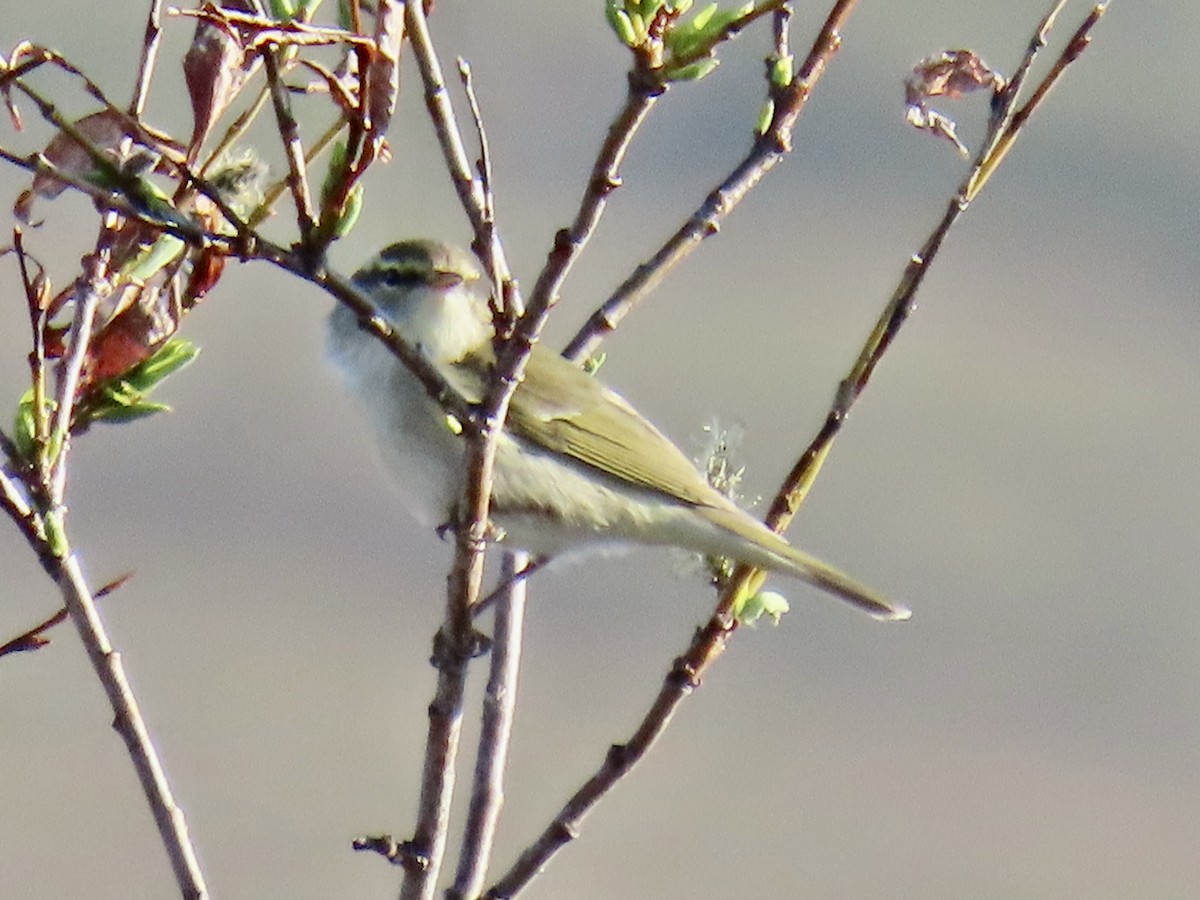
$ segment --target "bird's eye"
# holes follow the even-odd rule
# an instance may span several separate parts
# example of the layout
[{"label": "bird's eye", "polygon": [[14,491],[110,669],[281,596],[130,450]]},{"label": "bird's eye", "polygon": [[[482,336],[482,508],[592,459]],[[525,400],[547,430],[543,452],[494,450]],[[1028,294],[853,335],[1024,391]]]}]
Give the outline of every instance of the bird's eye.
[{"label": "bird's eye", "polygon": [[380,272],[378,277],[383,284],[389,287],[396,288],[412,286],[420,281],[419,274],[410,269],[394,267],[387,267]]}]

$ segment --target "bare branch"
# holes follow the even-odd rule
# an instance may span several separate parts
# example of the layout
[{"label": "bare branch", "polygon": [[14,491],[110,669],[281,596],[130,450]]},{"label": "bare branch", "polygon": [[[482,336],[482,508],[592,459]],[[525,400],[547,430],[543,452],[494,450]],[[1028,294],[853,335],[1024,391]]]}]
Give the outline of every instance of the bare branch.
[{"label": "bare branch", "polygon": [[475,249],[488,272],[499,272],[500,282],[511,281],[511,272],[498,237],[492,229],[491,240],[479,240],[487,234],[484,191],[481,179],[473,175],[450,101],[441,65],[433,46],[422,2],[407,2],[405,6],[406,24],[410,41],[423,81],[426,103],[452,182],[477,238]]},{"label": "bare branch", "polygon": [[299,128],[291,109],[291,103],[280,73],[278,48],[268,46],[261,52],[279,134],[283,142],[289,170],[288,183],[294,202],[301,244],[308,246],[317,225],[316,211],[308,184],[304,152],[299,133]]},{"label": "bare branch", "polygon": [[474,781],[455,882],[446,895],[449,900],[474,900],[483,890],[504,795],[503,782],[516,702],[527,585],[521,574],[530,560],[524,553],[507,553],[500,579],[506,586],[496,608],[489,677],[484,700],[482,724],[477,754]]},{"label": "bare branch", "polygon": [[142,51],[137,74],[134,93],[129,106],[129,114],[135,118],[140,118],[143,113],[153,75],[162,33],[161,22],[161,12],[162,0],[151,0],[148,12]]},{"label": "bare branch", "polygon": [[591,174],[574,220],[570,226],[557,232],[554,243],[532,291],[529,307],[534,316],[543,316],[556,303],[563,283],[600,221],[610,194],[621,185],[619,170],[635,134],[665,88],[645,78],[636,66],[629,74],[626,100],[609,127],[606,138],[594,163]]},{"label": "bare branch", "polygon": [[703,239],[717,233],[721,223],[751,190],[790,150],[793,131],[812,91],[841,42],[841,33],[858,0],[837,0],[830,12],[804,63],[788,85],[777,94],[772,118],[764,133],[757,137],[749,153],[677,231],[648,261],[640,265],[593,314],[563,352],[564,357],[577,361],[591,354],[606,335],[615,329],[628,313],[654,289],[671,269],[693,251]]},{"label": "bare branch", "polygon": [[[740,564],[724,588],[717,606],[706,625],[698,631],[684,654],[676,660],[649,710],[627,743],[612,746],[600,768],[577,790],[540,835],[484,896],[490,900],[515,897],[567,843],[574,839],[586,814],[643,758],[669,724],[676,708],[701,682],[708,669],[719,658],[738,623],[732,612],[740,597],[759,590],[764,576],[753,568]],[[978,183],[978,171],[992,160],[991,141],[982,150],[973,169],[949,204],[944,217],[906,268],[898,286],[847,378],[843,380],[825,423],[784,482],[764,522],[777,532],[787,527],[811,486],[855,400],[860,396],[876,366],[913,309],[916,292],[951,227],[972,200],[971,186]],[[1098,5],[1076,33],[1047,81],[1058,78],[1062,68],[1082,51],[1091,29],[1105,9]],[[835,32],[828,19],[818,45],[833,46]],[[995,118],[998,124],[1016,119],[1010,110]],[[818,71],[812,53],[804,69],[815,75]],[[1045,42],[1045,23],[1041,24],[1036,41]],[[1011,93],[1004,101],[1014,110],[1017,97]],[[838,4],[831,13],[831,20],[847,4]],[[787,129],[777,136],[791,135]]]},{"label": "bare branch", "polygon": [[[206,900],[208,893],[189,835],[184,813],[175,801],[167,779],[124,671],[120,656],[112,647],[74,552],[65,546],[65,554],[59,557],[53,574],[62,594],[64,603],[76,625],[92,665],[104,688],[114,712],[114,727],[124,740],[168,854],[179,890],[186,900]],[[60,508],[49,512],[62,514]]]}]

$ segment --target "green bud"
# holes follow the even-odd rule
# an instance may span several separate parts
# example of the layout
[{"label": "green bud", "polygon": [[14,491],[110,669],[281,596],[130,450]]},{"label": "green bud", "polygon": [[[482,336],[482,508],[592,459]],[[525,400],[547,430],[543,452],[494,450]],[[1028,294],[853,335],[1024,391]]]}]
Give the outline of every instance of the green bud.
[{"label": "green bud", "polygon": [[775,106],[773,100],[769,98],[763,102],[756,125],[756,133],[761,135],[765,134],[773,118]]},{"label": "green bud", "polygon": [[69,543],[67,539],[63,517],[63,508],[55,507],[47,512],[43,518],[47,544],[53,556],[59,559],[65,558],[69,552]]},{"label": "green bud", "polygon": [[639,15],[641,15],[644,21],[648,22],[652,20],[664,4],[665,0],[641,0],[638,10]]},{"label": "green bud", "polygon": [[607,360],[607,354],[604,352],[600,352],[588,356],[583,362],[581,367],[584,372],[590,376],[595,376]]},{"label": "green bud", "polygon": [[348,150],[347,143],[342,140],[334,143],[330,149],[330,156],[322,186],[322,205],[328,205],[330,194],[334,191],[345,174]]},{"label": "green bud", "polygon": [[645,20],[639,13],[629,12],[628,16],[634,35],[634,41],[628,45],[633,46],[638,46],[644,44],[648,38],[648,32]]},{"label": "green bud", "polygon": [[770,77],[771,84],[777,87],[786,87],[792,80],[794,72],[794,58],[791,54],[786,56],[775,59],[772,65]]},{"label": "green bud", "polygon": [[37,429],[34,408],[33,388],[29,388],[20,399],[14,421],[13,432],[13,440],[18,452],[23,459],[32,459],[35,447]]}]

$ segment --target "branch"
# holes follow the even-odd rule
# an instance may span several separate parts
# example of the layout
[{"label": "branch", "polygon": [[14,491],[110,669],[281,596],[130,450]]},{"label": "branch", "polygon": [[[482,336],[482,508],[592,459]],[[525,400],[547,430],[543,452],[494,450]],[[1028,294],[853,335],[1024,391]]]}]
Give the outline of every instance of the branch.
[{"label": "branch", "polygon": [[449,98],[442,69],[432,42],[422,2],[406,2],[405,9],[407,33],[422,77],[426,104],[454,187],[476,235],[476,241],[473,247],[488,272],[499,272],[501,282],[511,281],[511,273],[501,244],[493,229],[490,240],[479,240],[489,230],[486,221],[484,189],[481,180],[473,175]]},{"label": "branch", "polygon": [[119,654],[112,648],[75,555],[68,545],[51,574],[59,586],[66,607],[76,625],[92,666],[103,685],[114,713],[114,727],[124,740],[168,854],[178,887],[185,900],[206,900],[208,893],[189,835],[184,814],[175,801],[161,763],[154,748],[131,687],[125,675]]},{"label": "branch", "polygon": [[[676,708],[701,682],[710,667],[719,658],[738,623],[732,612],[740,596],[758,589],[764,576],[749,566],[738,565],[707,624],[697,632],[686,652],[675,661],[649,711],[626,743],[613,745],[599,769],[575,792],[533,844],[524,851],[514,865],[484,896],[490,900],[514,897],[540,872],[553,856],[577,835],[584,816],[642,759],[669,724]],[[994,148],[1012,144],[1002,137],[986,141],[971,171],[949,203],[945,214],[906,268],[893,295],[847,377],[842,381],[825,423],[788,476],[764,522],[778,533],[785,528],[806,496],[853,405],[865,389],[873,371],[913,309],[917,290],[951,227],[981,188],[980,172],[998,165]],[[1061,70],[1081,53],[1094,26],[1106,8],[1107,3],[1097,5],[1072,38],[1059,61],[1021,112],[1028,110],[1061,75]],[[1017,93],[1000,93],[1003,109],[994,119],[997,130],[1021,127],[1028,117],[1016,115]],[[1047,21],[1043,21],[1028,54],[1044,44]],[[832,34],[828,19],[822,36]],[[845,4],[838,4],[831,14],[832,18]]]},{"label": "branch", "polygon": [[757,137],[749,153],[677,231],[647,262],[643,263],[589,319],[564,350],[563,355],[576,362],[591,354],[606,335],[615,330],[626,315],[656,287],[670,270],[692,252],[702,240],[718,232],[721,223],[757,184],[790,150],[795,125],[812,91],[841,42],[841,33],[858,0],[837,0],[830,12],[804,63],[788,85],[778,92],[771,120],[764,132]]},{"label": "branch", "polygon": [[299,134],[299,128],[291,109],[290,99],[280,73],[278,48],[268,45],[261,52],[279,134],[283,142],[288,165],[288,185],[292,193],[300,236],[300,244],[308,246],[317,225],[316,213],[307,179],[305,157]]},{"label": "branch", "polygon": [[640,69],[636,67],[628,75],[628,88],[624,104],[610,125],[605,140],[593,165],[591,174],[574,220],[571,225],[556,232],[554,243],[531,294],[529,308],[535,315],[542,316],[556,303],[563,283],[599,223],[610,194],[622,185],[619,170],[635,134],[665,88],[643,77]]},{"label": "branch", "polygon": [[143,45],[135,85],[134,94],[129,107],[129,114],[139,120],[143,113],[153,75],[162,33],[161,22],[161,12],[162,0],[151,0],[146,23]]},{"label": "branch", "polygon": [[474,783],[454,886],[446,892],[447,900],[475,900],[482,890],[494,844],[496,829],[503,801],[503,781],[516,702],[527,585],[524,577],[518,577],[529,561],[523,553],[507,553],[500,578],[505,585],[504,595],[496,606],[491,653],[490,673],[484,700],[482,724],[476,760]]}]

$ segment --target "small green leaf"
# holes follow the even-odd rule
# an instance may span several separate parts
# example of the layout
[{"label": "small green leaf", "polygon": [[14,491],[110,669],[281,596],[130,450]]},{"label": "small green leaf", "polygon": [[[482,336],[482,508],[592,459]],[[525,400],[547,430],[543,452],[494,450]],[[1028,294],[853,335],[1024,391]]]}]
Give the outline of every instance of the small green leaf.
[{"label": "small green leaf", "polygon": [[356,183],[351,190],[333,228],[333,238],[338,239],[343,238],[349,233],[356,223],[363,207],[364,195],[362,183]]},{"label": "small green leaf", "polygon": [[189,341],[179,338],[174,338],[168,341],[151,356],[122,375],[120,381],[138,394],[147,394],[163,380],[189,364],[197,357],[200,351],[196,345]]},{"label": "small green leaf", "polygon": [[780,618],[791,609],[786,599],[781,594],[771,591],[762,591],[744,600],[736,610],[734,614],[739,624],[752,626],[764,615],[772,618],[772,624],[778,625]]},{"label": "small green leaf", "polygon": [[138,420],[160,412],[171,412],[171,407],[165,404],[141,400],[129,401],[125,400],[120,403],[104,406],[99,406],[88,414],[89,422],[105,422],[113,424],[119,424]]},{"label": "small green leaf", "polygon": [[180,238],[169,234],[162,234],[149,248],[133,261],[132,266],[124,273],[130,278],[140,283],[144,283],[168,265],[175,261],[183,252],[186,245]]},{"label": "small green leaf", "polygon": [[690,20],[689,24],[692,30],[698,33],[704,31],[706,27],[717,11],[719,7],[718,2],[713,2],[701,10]]},{"label": "small green leaf", "polygon": [[671,11],[678,15],[686,14],[693,4],[693,0],[674,0],[668,4]]},{"label": "small green leaf", "polygon": [[676,69],[669,70],[666,74],[666,79],[670,81],[694,81],[705,77],[718,67],[719,60],[712,58],[707,58]]},{"label": "small green leaf", "polygon": [[296,3],[292,0],[270,0],[269,5],[271,16],[275,21],[284,22],[291,21],[295,15],[296,9]]}]

